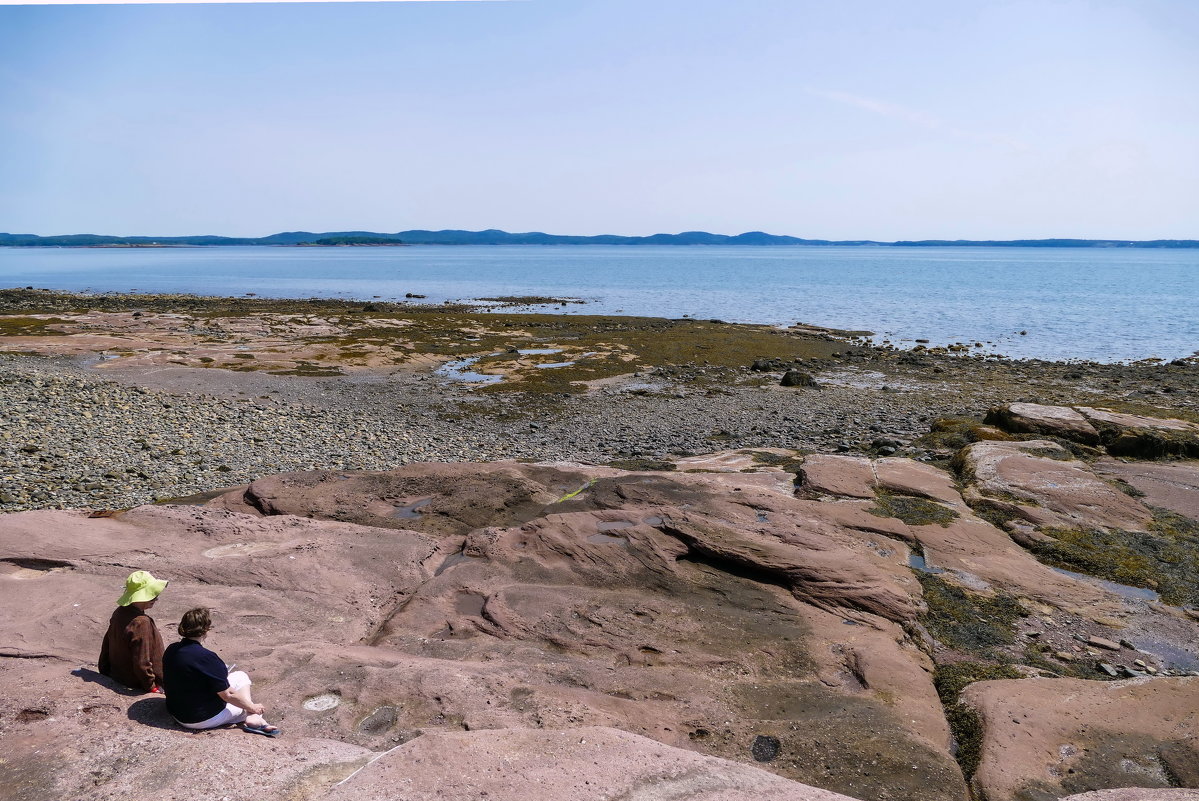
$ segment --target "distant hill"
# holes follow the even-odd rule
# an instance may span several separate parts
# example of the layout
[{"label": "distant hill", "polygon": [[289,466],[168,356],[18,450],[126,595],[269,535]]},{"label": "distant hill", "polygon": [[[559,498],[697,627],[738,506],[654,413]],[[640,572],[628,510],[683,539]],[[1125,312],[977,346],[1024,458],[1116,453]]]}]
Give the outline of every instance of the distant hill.
[{"label": "distant hill", "polygon": [[392,234],[363,231],[329,232],[284,232],[258,238],[239,238],[208,235],[175,237],[132,236],[128,237],[88,234],[49,236],[0,233],[0,246],[33,247],[118,247],[360,245],[420,244],[437,245],[646,245],[826,246],[989,247],[1199,248],[1199,240],[1153,240],[1147,241],[1074,239],[998,240],[925,240],[888,242],[865,240],[838,240],[806,239],[757,231],[728,236],[699,231],[643,236],[602,235],[586,236],[553,235],[540,232],[511,233],[495,229],[481,231],[449,230],[409,230]]}]

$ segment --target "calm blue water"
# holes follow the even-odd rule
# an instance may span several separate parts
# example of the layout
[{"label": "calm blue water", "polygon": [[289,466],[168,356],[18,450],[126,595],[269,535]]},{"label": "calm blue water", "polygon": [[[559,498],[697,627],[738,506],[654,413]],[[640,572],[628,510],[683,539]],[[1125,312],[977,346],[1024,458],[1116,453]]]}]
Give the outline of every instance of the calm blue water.
[{"label": "calm blue water", "polygon": [[600,313],[707,318],[786,325],[799,322],[877,332],[876,339],[911,346],[917,337],[937,344],[985,342],[987,351],[1018,357],[1112,361],[1192,355],[1199,345],[1199,250],[841,247],[416,246],[399,248],[268,248],[102,249],[0,248],[0,286],[32,286],[66,290],[174,292],[236,296],[249,293],[270,297],[331,297],[401,299],[408,292],[428,295],[428,302],[526,294],[580,297],[590,302],[561,309],[572,314]]}]

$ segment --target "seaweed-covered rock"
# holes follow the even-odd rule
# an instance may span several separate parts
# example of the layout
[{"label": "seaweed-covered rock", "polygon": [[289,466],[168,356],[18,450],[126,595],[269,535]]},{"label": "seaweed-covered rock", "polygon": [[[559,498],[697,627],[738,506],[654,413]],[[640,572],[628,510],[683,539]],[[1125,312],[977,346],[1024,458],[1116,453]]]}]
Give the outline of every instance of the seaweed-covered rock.
[{"label": "seaweed-covered rock", "polygon": [[1108,452],[1114,455],[1153,459],[1167,457],[1199,457],[1199,425],[1183,420],[1119,413],[1109,410],[1078,406],[1078,411],[1094,426],[1099,430]]},{"label": "seaweed-covered rock", "polygon": [[800,371],[792,370],[788,370],[783,376],[780,382],[781,386],[788,387],[819,388],[819,384],[814,377],[807,373]]}]

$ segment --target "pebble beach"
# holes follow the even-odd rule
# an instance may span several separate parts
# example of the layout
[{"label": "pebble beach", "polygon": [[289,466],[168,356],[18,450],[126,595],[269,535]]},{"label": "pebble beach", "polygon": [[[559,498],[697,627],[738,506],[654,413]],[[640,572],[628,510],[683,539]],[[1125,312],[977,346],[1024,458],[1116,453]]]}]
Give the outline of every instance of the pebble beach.
[{"label": "pebble beach", "polygon": [[[1194,360],[1124,365],[1003,360],[852,345],[821,358],[770,363],[782,353],[759,352],[757,360],[720,364],[701,348],[678,362],[636,365],[627,373],[590,383],[584,392],[525,391],[488,394],[427,369],[385,372],[369,370],[324,377],[164,365],[123,365],[89,355],[55,355],[21,337],[5,337],[0,348],[0,511],[40,508],[126,508],[247,483],[265,475],[313,469],[383,470],[418,461],[571,461],[594,464],[638,462],[738,448],[783,448],[820,453],[898,454],[931,461],[940,455],[926,436],[938,418],[980,418],[991,406],[1016,401],[1105,404],[1181,417],[1198,415],[1199,382]],[[811,387],[780,387],[784,367],[797,367],[813,378]]]}]

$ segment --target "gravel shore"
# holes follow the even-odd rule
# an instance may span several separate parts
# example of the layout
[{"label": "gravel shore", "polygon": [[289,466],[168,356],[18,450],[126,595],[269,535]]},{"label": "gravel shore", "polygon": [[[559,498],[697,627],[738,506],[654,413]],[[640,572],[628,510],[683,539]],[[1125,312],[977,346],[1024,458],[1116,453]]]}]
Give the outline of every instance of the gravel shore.
[{"label": "gravel shore", "polygon": [[1194,416],[1198,396],[1195,365],[1079,365],[920,356],[878,350],[861,352],[814,370],[820,388],[783,388],[774,374],[743,369],[666,366],[608,382],[586,394],[524,393],[482,394],[427,372],[321,378],[189,369],[97,369],[78,359],[12,354],[0,355],[0,511],[60,507],[122,508],[244,484],[260,476],[307,469],[384,470],[415,461],[558,460],[603,463],[749,447],[782,447],[817,452],[878,452],[880,447],[925,460],[936,456],[917,440],[938,417],[982,415],[992,405],[1019,400],[1067,403],[1119,403]]}]

